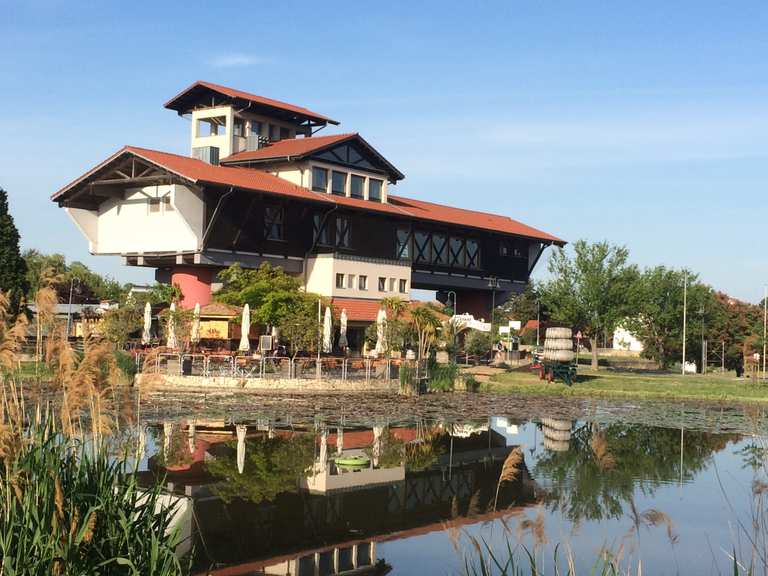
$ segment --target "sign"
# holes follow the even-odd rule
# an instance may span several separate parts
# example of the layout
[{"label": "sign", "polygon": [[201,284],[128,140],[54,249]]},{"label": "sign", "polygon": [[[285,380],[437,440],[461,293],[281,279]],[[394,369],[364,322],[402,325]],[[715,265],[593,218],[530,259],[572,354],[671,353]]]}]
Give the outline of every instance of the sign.
[{"label": "sign", "polygon": [[520,330],[522,325],[520,320],[510,320],[509,323],[509,327],[513,330],[518,331]]},{"label": "sign", "polygon": [[510,327],[508,326],[499,326],[499,334],[509,335],[510,333]]}]

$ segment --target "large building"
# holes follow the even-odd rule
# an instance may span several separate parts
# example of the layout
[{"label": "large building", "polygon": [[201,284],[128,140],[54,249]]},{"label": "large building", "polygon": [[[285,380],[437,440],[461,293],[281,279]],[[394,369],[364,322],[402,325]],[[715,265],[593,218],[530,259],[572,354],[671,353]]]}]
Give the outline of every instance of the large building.
[{"label": "large building", "polygon": [[164,105],[190,121],[190,156],[126,146],[54,194],[52,199],[65,209],[88,240],[91,254],[120,256],[126,265],[157,268],[157,279],[181,286],[185,306],[209,303],[217,272],[234,262],[252,268],[266,261],[300,277],[308,290],[333,298],[335,305],[350,311],[352,321],[374,320],[380,298],[397,295],[407,299],[412,289],[435,290],[442,301],[455,301],[458,311],[488,318],[493,294],[498,304],[511,292],[523,290],[544,249],[563,240],[504,216],[452,207],[395,195],[393,188],[405,176],[358,133],[316,135],[319,130],[340,123],[308,109],[199,80]]}]

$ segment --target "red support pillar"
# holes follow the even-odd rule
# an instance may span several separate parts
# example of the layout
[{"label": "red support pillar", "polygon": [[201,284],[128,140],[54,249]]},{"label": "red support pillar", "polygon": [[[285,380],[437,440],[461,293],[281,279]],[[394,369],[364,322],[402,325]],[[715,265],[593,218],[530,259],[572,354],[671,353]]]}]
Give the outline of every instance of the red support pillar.
[{"label": "red support pillar", "polygon": [[198,302],[201,307],[210,303],[211,299],[211,286],[216,274],[216,270],[211,268],[198,267],[194,266],[175,266],[171,272],[171,284],[179,287],[182,291],[183,297],[180,303],[182,307],[192,309]]}]

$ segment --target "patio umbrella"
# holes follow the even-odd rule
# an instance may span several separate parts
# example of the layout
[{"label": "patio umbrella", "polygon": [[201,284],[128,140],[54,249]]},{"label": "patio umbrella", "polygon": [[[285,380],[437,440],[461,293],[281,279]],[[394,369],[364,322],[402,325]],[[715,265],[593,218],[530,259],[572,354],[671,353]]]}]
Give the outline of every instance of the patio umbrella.
[{"label": "patio umbrella", "polygon": [[332,350],[332,315],[331,311],[330,306],[326,307],[323,323],[323,334],[322,351],[325,353],[330,353]]},{"label": "patio umbrella", "polygon": [[247,430],[247,426],[243,425],[236,425],[237,445],[237,465],[239,474],[243,474],[244,469],[245,457],[245,439]]},{"label": "patio umbrella", "polygon": [[341,426],[337,428],[337,438],[336,443],[337,455],[341,455],[343,451],[343,426],[342,428]]},{"label": "patio umbrella", "polygon": [[178,346],[175,330],[175,316],[176,308],[175,303],[172,302],[169,309],[169,312],[167,328],[167,347],[173,349],[177,348]]},{"label": "patio umbrella", "polygon": [[199,343],[200,337],[200,307],[199,303],[196,303],[194,309],[193,316],[193,320],[190,339],[193,344]]},{"label": "patio umbrella", "polygon": [[386,338],[386,324],[387,320],[386,311],[384,308],[380,308],[377,317],[377,338],[374,351],[378,354],[383,353],[386,349],[387,345]]},{"label": "patio umbrella", "polygon": [[348,346],[347,333],[347,327],[348,319],[346,309],[342,309],[340,317],[340,332],[339,336],[338,345],[342,350],[346,350]]},{"label": "patio umbrella", "polygon": [[248,352],[250,349],[249,335],[250,327],[250,310],[249,305],[247,302],[242,310],[241,335],[238,349],[239,351]]},{"label": "patio umbrella", "polygon": [[142,336],[142,345],[149,345],[151,338],[151,304],[147,301],[145,305],[144,312],[144,320]]}]

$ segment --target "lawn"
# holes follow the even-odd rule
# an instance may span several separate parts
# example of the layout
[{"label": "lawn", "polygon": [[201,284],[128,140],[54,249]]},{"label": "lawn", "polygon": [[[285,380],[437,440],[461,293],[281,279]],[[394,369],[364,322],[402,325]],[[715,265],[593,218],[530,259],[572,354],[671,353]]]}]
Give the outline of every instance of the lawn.
[{"label": "lawn", "polygon": [[559,382],[549,383],[539,380],[537,373],[527,371],[515,371],[495,375],[487,386],[490,392],[550,396],[579,396],[590,397],[691,399],[713,401],[768,402],[768,384],[756,384],[746,379],[738,379],[731,375],[688,375],[609,371],[605,370],[594,371],[580,367],[577,380],[571,388]]}]

